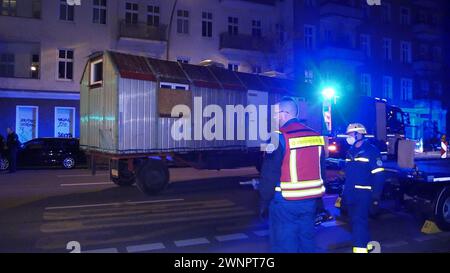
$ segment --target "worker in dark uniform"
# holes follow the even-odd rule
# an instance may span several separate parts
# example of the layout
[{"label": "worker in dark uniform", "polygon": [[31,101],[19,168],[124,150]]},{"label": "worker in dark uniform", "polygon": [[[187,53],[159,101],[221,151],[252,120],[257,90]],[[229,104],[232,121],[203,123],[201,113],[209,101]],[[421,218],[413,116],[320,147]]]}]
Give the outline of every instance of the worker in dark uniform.
[{"label": "worker in dark uniform", "polygon": [[11,128],[7,128],[7,148],[8,154],[9,168],[9,172],[12,173],[16,172],[17,154],[20,143],[18,137],[18,136]]},{"label": "worker in dark uniform", "polygon": [[368,222],[369,218],[369,212],[373,206],[377,206],[381,195],[384,180],[382,175],[384,170],[379,149],[372,145],[365,136],[367,132],[364,126],[358,123],[354,123],[349,125],[347,129],[347,142],[351,147],[348,152],[346,157],[345,170],[346,179],[343,194],[343,203],[348,209],[351,222],[353,247],[353,253],[368,253],[374,246],[368,245],[370,239],[369,226]]},{"label": "worker in dark uniform", "polygon": [[325,160],[323,149],[324,145],[324,138],[315,131],[299,122],[298,118],[298,107],[295,101],[291,98],[286,97],[281,100],[274,114],[274,118],[278,119],[281,127],[274,137],[279,139],[277,147],[273,147],[269,144],[263,162],[261,172],[261,179],[259,187],[261,200],[261,216],[268,212],[269,218],[271,252],[315,252],[315,231],[314,226],[316,214],[317,199],[322,197],[325,191],[323,183]]}]

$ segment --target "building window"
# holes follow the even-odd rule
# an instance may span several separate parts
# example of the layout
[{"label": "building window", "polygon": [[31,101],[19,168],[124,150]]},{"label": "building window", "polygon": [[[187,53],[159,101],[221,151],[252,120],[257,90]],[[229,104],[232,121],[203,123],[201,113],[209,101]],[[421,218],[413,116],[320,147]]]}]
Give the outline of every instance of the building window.
[{"label": "building window", "polygon": [[74,21],[74,10],[75,6],[73,5],[69,5],[67,4],[67,0],[60,0],[60,10],[59,19],[65,21]]},{"label": "building window", "polygon": [[388,76],[383,76],[383,97],[387,99],[393,99],[393,82],[392,77]]},{"label": "building window", "polygon": [[410,23],[410,9],[405,7],[401,7],[400,10],[400,24],[405,25],[409,25]]},{"label": "building window", "polygon": [[107,20],[107,0],[93,0],[93,23],[100,24],[106,24]]},{"label": "building window", "polygon": [[71,138],[75,136],[75,108],[73,107],[55,107],[54,136],[54,137],[61,138]]},{"label": "building window", "polygon": [[411,63],[411,44],[410,42],[406,42],[402,41],[401,44],[401,51],[400,58],[401,62],[407,64]]},{"label": "building window", "polygon": [[382,2],[382,11],[381,9],[382,15],[382,22],[385,23],[390,23],[391,21],[391,5],[388,3],[386,3]]},{"label": "building window", "polygon": [[428,46],[424,44],[421,44],[420,47],[419,55],[420,59],[424,60],[425,59],[427,58],[428,54]]},{"label": "building window", "polygon": [[36,79],[40,78],[39,77],[40,71],[40,55],[38,54],[32,54],[31,59],[31,78]]},{"label": "building window", "polygon": [[262,36],[261,21],[259,20],[252,20],[252,36],[256,37],[260,37]]},{"label": "building window", "polygon": [[383,52],[384,60],[391,61],[392,59],[392,39],[388,38],[383,38]]},{"label": "building window", "polygon": [[72,80],[73,78],[73,68],[74,50],[60,49],[58,52],[58,79],[63,80]]},{"label": "building window", "polygon": [[411,101],[412,99],[412,80],[410,79],[401,78],[401,100],[406,101]]},{"label": "building window", "polygon": [[17,16],[17,0],[2,0],[1,3],[1,15],[8,16]]},{"label": "building window", "polygon": [[148,6],[147,7],[147,25],[151,26],[158,27],[160,23],[160,7],[158,6],[154,6],[150,5]]},{"label": "building window", "polygon": [[427,23],[428,21],[428,16],[426,11],[422,10],[419,11],[418,22],[421,23]]},{"label": "building window", "polygon": [[138,22],[138,4],[136,3],[131,3],[127,2],[126,4],[125,19],[127,24],[137,24]]},{"label": "building window", "polygon": [[437,47],[433,47],[432,52],[433,61],[439,62],[440,61],[441,61],[442,56],[442,52],[441,48],[436,46]]},{"label": "building window", "polygon": [[312,83],[313,81],[313,76],[314,78],[313,71],[311,70],[305,70],[304,73],[304,79],[305,83]]},{"label": "building window", "polygon": [[361,48],[364,53],[367,57],[370,57],[371,55],[371,40],[369,35],[362,34],[361,36],[360,34],[360,40]]},{"label": "building window", "polygon": [[286,39],[285,34],[286,36],[284,26],[283,24],[277,24],[275,25],[276,29],[276,34],[278,39],[278,43],[281,45],[283,45]]},{"label": "building window", "polygon": [[177,57],[177,62],[182,63],[188,64],[190,62],[190,58],[181,56]]},{"label": "building window", "polygon": [[424,95],[429,95],[430,89],[430,85],[428,80],[421,80],[421,89]]},{"label": "building window", "polygon": [[228,69],[232,71],[239,71],[239,64],[229,63],[228,65]]},{"label": "building window", "polygon": [[15,55],[11,53],[3,53],[1,54],[0,55],[0,77],[14,77],[15,73]]},{"label": "building window", "polygon": [[188,34],[189,32],[189,11],[185,10],[178,10],[177,13],[177,33]]},{"label": "building window", "polygon": [[212,13],[208,12],[202,12],[202,36],[205,37],[212,37]]},{"label": "building window", "polygon": [[101,85],[103,82],[103,61],[101,58],[100,60],[94,61],[91,63],[90,68],[90,85]]},{"label": "building window", "polygon": [[371,96],[371,75],[369,74],[363,73],[361,76],[361,90],[362,94],[361,95],[367,96]]},{"label": "building window", "polygon": [[260,74],[262,73],[262,69],[261,66],[257,65],[253,65],[255,66],[252,66],[252,73],[256,74]]},{"label": "building window", "polygon": [[228,33],[231,35],[238,35],[238,18],[236,17],[228,17]]},{"label": "building window", "polygon": [[440,82],[435,82],[434,85],[435,94],[440,97],[441,95],[442,97],[442,83]]},{"label": "building window", "polygon": [[310,25],[305,25],[304,28],[304,47],[308,49],[313,49],[315,45],[315,27]]},{"label": "building window", "polygon": [[38,137],[38,106],[16,106],[16,132],[19,138],[19,141],[23,143]]}]

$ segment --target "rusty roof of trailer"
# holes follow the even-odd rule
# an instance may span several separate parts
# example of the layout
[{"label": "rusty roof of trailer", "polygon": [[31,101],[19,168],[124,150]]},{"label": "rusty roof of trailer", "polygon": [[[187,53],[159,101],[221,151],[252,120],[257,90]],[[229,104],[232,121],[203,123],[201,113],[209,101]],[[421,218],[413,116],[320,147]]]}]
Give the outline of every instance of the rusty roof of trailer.
[{"label": "rusty roof of trailer", "polygon": [[221,84],[224,89],[239,90],[246,90],[245,86],[244,86],[240,80],[233,71],[226,69],[218,67],[212,66],[208,66],[208,68]]},{"label": "rusty roof of trailer", "polygon": [[182,68],[185,72],[194,85],[200,87],[213,88],[220,89],[222,88],[220,84],[214,76],[207,67],[203,66],[188,64],[182,63],[181,66]]},{"label": "rusty roof of trailer", "polygon": [[[153,58],[111,51],[108,51],[112,59],[113,63],[117,69],[121,77],[141,80],[169,82],[188,84],[192,84],[199,87],[236,90],[261,90],[289,94],[294,92],[295,85],[292,80],[271,77],[247,73],[233,71],[219,67],[211,66],[204,66],[188,64],[181,64],[177,62],[167,61]],[[99,52],[90,56],[91,59],[99,57]]]},{"label": "rusty roof of trailer", "polygon": [[295,87],[295,83],[291,80],[278,78],[259,75],[258,76],[261,81],[266,87],[266,89],[270,89],[267,91],[271,91],[280,93],[284,93],[288,94],[293,92]]},{"label": "rusty roof of trailer", "polygon": [[239,72],[234,72],[246,88],[246,89],[251,90],[258,90],[262,91],[266,89],[267,89],[262,82],[258,76],[259,75],[254,74]]},{"label": "rusty roof of trailer", "polygon": [[134,55],[115,52],[110,51],[109,53],[121,77],[125,78],[129,78],[143,80],[156,81],[156,78],[144,57]]},{"label": "rusty roof of trailer", "polygon": [[147,60],[155,74],[156,74],[159,80],[163,82],[169,82],[186,84],[190,84],[190,82],[186,76],[183,70],[180,66],[178,62],[169,61],[151,58],[147,58]]}]

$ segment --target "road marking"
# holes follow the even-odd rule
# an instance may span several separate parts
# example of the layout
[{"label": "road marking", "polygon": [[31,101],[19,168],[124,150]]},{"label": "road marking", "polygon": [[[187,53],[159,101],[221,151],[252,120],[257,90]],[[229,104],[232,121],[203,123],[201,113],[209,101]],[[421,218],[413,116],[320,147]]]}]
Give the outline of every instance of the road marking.
[{"label": "road marking", "polygon": [[120,202],[112,203],[107,203],[95,204],[85,205],[69,206],[49,207],[45,208],[45,210],[69,209],[78,208],[89,208],[94,207],[111,206],[130,205],[148,203],[156,203],[171,202],[184,201],[184,199],[168,199],[164,200],[156,200],[146,201],[132,202],[128,202],[118,203]]},{"label": "road marking", "polygon": [[257,231],[252,232],[258,236],[262,237],[270,235],[269,234],[269,230],[260,230],[258,231]]},{"label": "road marking", "polygon": [[430,240],[437,239],[437,237],[436,236],[424,235],[423,236],[417,237],[412,240],[419,242],[422,242]]},{"label": "road marking", "polygon": [[204,244],[208,244],[211,242],[207,239],[202,237],[203,238],[198,238],[183,240],[174,241],[174,243],[177,247],[181,247],[197,245]]},{"label": "road marking", "polygon": [[344,225],[346,223],[339,221],[327,221],[329,222],[325,222],[321,223],[321,226],[326,227],[331,227]]},{"label": "road marking", "polygon": [[381,243],[381,246],[382,248],[387,247],[387,248],[398,247],[406,245],[408,245],[408,242],[404,241],[395,241],[397,242],[387,243]]},{"label": "road marking", "polygon": [[80,183],[64,184],[59,185],[62,187],[79,186],[83,186],[100,185],[114,185],[114,183],[110,182],[96,182],[92,183]]},{"label": "road marking", "polygon": [[216,236],[214,237],[220,242],[235,240],[246,239],[249,237],[246,234],[242,233],[234,233],[236,234],[232,234]]},{"label": "road marking", "polygon": [[127,251],[127,252],[132,253],[138,252],[142,252],[156,250],[165,249],[165,247],[163,243],[154,243],[152,244],[148,244],[138,245],[126,247]]},{"label": "road marking", "polygon": [[107,248],[103,249],[99,249],[86,251],[82,251],[82,253],[119,253],[117,249],[118,248]]},{"label": "road marking", "polygon": [[57,175],[58,178],[62,178],[79,177],[84,177],[101,176],[109,176],[109,173],[105,173],[107,174],[98,174],[94,175],[90,174],[81,174],[65,175]]}]

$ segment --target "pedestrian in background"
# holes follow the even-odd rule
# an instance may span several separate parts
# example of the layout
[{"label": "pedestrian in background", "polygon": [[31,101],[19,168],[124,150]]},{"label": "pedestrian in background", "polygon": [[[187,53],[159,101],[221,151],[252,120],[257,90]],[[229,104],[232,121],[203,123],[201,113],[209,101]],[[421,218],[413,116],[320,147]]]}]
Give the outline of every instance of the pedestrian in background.
[{"label": "pedestrian in background", "polygon": [[268,210],[269,222],[271,251],[287,253],[298,252],[315,252],[315,225],[317,199],[322,197],[325,191],[323,180],[325,167],[324,138],[312,129],[303,124],[297,119],[298,113],[298,106],[292,98],[285,97],[280,102],[273,118],[278,119],[281,127],[274,137],[279,138],[279,146],[266,151],[261,171],[261,181],[259,186],[261,201],[260,214],[265,215]]},{"label": "pedestrian in background", "polygon": [[20,140],[19,142],[18,136],[11,128],[7,128],[7,142],[6,142],[8,154],[9,168],[9,173],[13,173],[16,172],[17,160],[17,155],[18,149],[20,145]]}]

